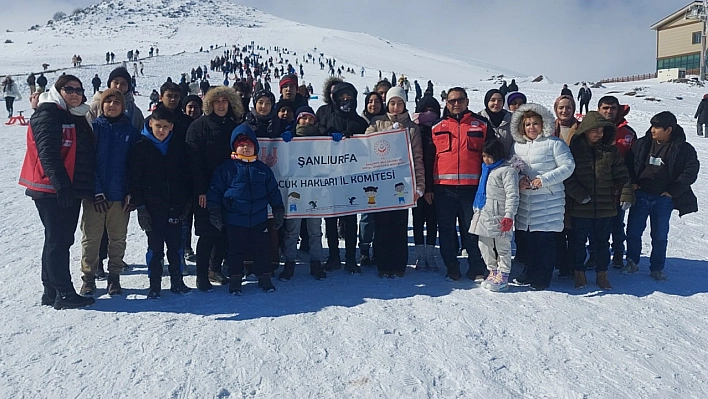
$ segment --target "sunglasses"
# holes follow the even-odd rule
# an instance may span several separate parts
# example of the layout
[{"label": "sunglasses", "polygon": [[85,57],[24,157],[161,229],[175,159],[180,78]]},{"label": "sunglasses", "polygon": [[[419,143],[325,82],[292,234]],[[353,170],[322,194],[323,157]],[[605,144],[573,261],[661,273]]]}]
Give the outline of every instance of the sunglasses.
[{"label": "sunglasses", "polygon": [[66,86],[61,89],[65,92],[65,93],[70,95],[73,94],[81,95],[84,93],[84,89],[80,87],[76,87]]},{"label": "sunglasses", "polygon": [[463,104],[466,100],[466,98],[455,98],[453,99],[447,99],[447,103],[454,104],[452,105],[459,104]]}]

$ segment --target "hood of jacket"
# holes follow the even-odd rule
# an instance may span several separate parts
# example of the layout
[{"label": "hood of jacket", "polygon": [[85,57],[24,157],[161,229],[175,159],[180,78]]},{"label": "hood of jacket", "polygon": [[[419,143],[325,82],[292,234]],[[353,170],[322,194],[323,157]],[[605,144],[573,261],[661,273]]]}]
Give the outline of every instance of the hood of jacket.
[{"label": "hood of jacket", "polygon": [[[356,114],[357,102],[357,97],[358,93],[355,87],[350,83],[346,82],[342,82],[335,85],[332,89],[332,105],[334,106],[335,112],[339,113],[348,114]],[[345,112],[340,109],[340,103],[337,97],[343,92],[350,91],[352,92],[351,106],[351,110],[349,112]]]},{"label": "hood of jacket", "polygon": [[243,105],[240,97],[234,89],[224,86],[217,86],[207,92],[203,99],[203,110],[205,115],[210,115],[213,111],[213,103],[216,98],[221,97],[225,97],[228,101],[235,119],[237,122],[242,120],[244,113]]},{"label": "hood of jacket", "polygon": [[589,111],[584,118],[574,133],[571,143],[582,136],[588,131],[594,129],[599,128],[603,128],[603,136],[600,142],[605,145],[610,145],[614,142],[617,130],[617,128],[613,122],[604,118],[598,111]]},{"label": "hood of jacket", "polygon": [[553,136],[555,125],[555,118],[552,112],[548,109],[538,104],[532,103],[528,103],[520,106],[513,114],[511,120],[511,134],[515,142],[523,144],[529,141],[519,129],[522,121],[523,115],[526,111],[531,111],[536,113],[541,116],[543,123],[542,137],[547,138]]},{"label": "hood of jacket", "polygon": [[432,108],[439,118],[441,114],[441,110],[440,103],[432,96],[423,96],[418,102],[416,106],[415,111],[417,113],[423,112],[427,108]]},{"label": "hood of jacket", "polygon": [[615,121],[613,121],[618,129],[627,125],[628,125],[628,121],[625,119],[628,114],[630,111],[630,106],[626,104],[624,105],[620,104],[619,107],[618,113],[615,119]]},{"label": "hood of jacket", "polygon": [[232,151],[235,151],[234,144],[239,137],[245,135],[254,143],[254,155],[258,156],[260,147],[256,136],[254,132],[247,123],[243,123],[238,126],[232,131],[230,143],[231,145]]},{"label": "hood of jacket", "polygon": [[332,87],[340,83],[345,82],[341,78],[335,77],[330,77],[324,81],[322,92],[322,101],[326,104],[330,104],[331,101]]}]

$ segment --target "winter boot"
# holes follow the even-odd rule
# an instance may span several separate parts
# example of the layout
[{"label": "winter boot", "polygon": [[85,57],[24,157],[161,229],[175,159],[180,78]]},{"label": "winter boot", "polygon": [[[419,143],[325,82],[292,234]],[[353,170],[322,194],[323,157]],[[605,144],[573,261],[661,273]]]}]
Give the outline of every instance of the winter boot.
[{"label": "winter boot", "polygon": [[150,284],[147,296],[147,299],[158,299],[160,298],[161,290],[161,277],[157,277],[153,276],[150,279]]},{"label": "winter boot", "polygon": [[233,275],[230,275],[229,280],[229,293],[232,295],[241,295],[242,291],[242,285],[243,275],[237,274]]},{"label": "winter boot", "polygon": [[629,274],[634,273],[638,271],[638,266],[633,260],[629,259],[628,258],[625,265],[622,269],[621,273],[624,274]]},{"label": "winter boot", "polygon": [[83,282],[79,293],[81,296],[92,297],[94,296],[96,289],[95,278],[91,276],[85,275],[81,277]]},{"label": "winter boot", "polygon": [[52,287],[48,285],[44,285],[44,291],[41,298],[41,304],[44,306],[52,306],[56,300],[57,294],[56,290]]},{"label": "winter boot", "polygon": [[497,272],[496,270],[490,270],[489,273],[488,277],[480,284],[482,288],[487,288],[488,284],[490,284],[494,279]]},{"label": "winter boot", "polygon": [[613,256],[612,263],[613,268],[620,269],[621,269],[624,267],[623,258],[622,254],[617,255]]},{"label": "winter boot", "polygon": [[53,304],[54,308],[58,310],[63,309],[72,309],[85,307],[94,304],[95,302],[94,298],[90,297],[84,297],[76,294],[72,288],[71,291],[65,292],[57,291],[56,301]]},{"label": "winter boot", "polygon": [[332,271],[337,270],[341,268],[341,259],[339,255],[335,255],[330,255],[324,266],[324,270],[328,271]]},{"label": "winter boot", "polygon": [[508,289],[508,280],[509,274],[500,271],[495,274],[494,279],[489,283],[486,286],[487,289],[494,292],[498,292],[503,291]]},{"label": "winter boot", "polygon": [[447,270],[446,279],[449,281],[458,281],[461,277],[461,275],[460,266],[458,262],[456,262],[447,266]]},{"label": "winter boot", "polygon": [[171,285],[170,292],[177,294],[186,294],[192,291],[190,287],[186,286],[181,275],[179,274],[175,274],[170,277]]},{"label": "winter boot", "polygon": [[664,281],[668,280],[667,275],[662,271],[660,270],[656,270],[658,271],[652,271],[650,272],[650,276],[654,279],[658,281]]},{"label": "winter boot", "polygon": [[586,274],[585,276],[585,271],[580,271],[576,270],[575,272],[574,270],[574,279],[575,287],[576,289],[580,289],[586,287],[587,283]]},{"label": "winter boot", "polygon": [[261,289],[265,292],[267,293],[271,293],[275,291],[276,289],[271,280],[271,273],[264,273],[258,276],[258,284]]},{"label": "winter boot", "polygon": [[436,247],[433,245],[425,245],[425,253],[427,270],[438,271],[439,269],[436,258],[435,257]]},{"label": "winter boot", "polygon": [[371,266],[370,248],[370,244],[361,244],[360,251],[360,258],[359,263],[361,267],[366,267]]},{"label": "winter boot", "polygon": [[326,274],[324,270],[320,261],[311,261],[310,264],[310,274],[317,280],[321,280],[326,278]]},{"label": "winter boot", "polygon": [[428,269],[426,262],[425,250],[425,246],[423,245],[415,245],[415,252],[416,258],[415,265],[415,269],[419,271]]},{"label": "winter boot", "polygon": [[353,257],[348,257],[350,258],[345,258],[345,269],[349,274],[356,275],[361,275],[362,273],[361,269],[358,265],[355,258]]},{"label": "winter boot", "polygon": [[601,289],[606,290],[611,290],[612,288],[608,279],[607,272],[608,271],[600,271],[602,272],[597,272],[596,279],[596,283]]},{"label": "winter boot", "polygon": [[224,276],[220,270],[209,270],[208,277],[209,281],[214,284],[223,285],[227,285],[229,281],[229,279],[225,276]]},{"label": "winter boot", "polygon": [[108,285],[107,283],[108,294],[111,296],[118,295],[122,295],[122,288],[120,284],[120,279],[119,275],[110,275],[107,278]]},{"label": "winter boot", "polygon": [[295,268],[296,262],[292,261],[286,261],[284,266],[284,270],[280,273],[278,277],[280,281],[290,281],[292,278],[294,274],[294,270]]}]

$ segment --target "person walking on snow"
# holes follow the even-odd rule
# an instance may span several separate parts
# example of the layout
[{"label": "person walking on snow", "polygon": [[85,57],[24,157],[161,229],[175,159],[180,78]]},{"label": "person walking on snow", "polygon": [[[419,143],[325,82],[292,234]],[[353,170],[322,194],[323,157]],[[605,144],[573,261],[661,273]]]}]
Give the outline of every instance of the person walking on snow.
[{"label": "person walking on snow", "polygon": [[708,137],[708,131],[706,131],[706,125],[708,125],[708,94],[705,94],[700,102],[694,117],[697,121],[697,135],[701,137]]},{"label": "person walking on snow", "polygon": [[589,104],[592,98],[592,93],[591,89],[587,87],[587,83],[583,82],[582,86],[579,90],[578,94],[579,106],[579,113],[583,115],[583,106],[585,106],[585,111],[587,114]]},{"label": "person walking on snow", "polygon": [[3,97],[5,98],[6,106],[8,113],[8,118],[11,118],[13,115],[13,105],[15,100],[21,100],[21,95],[16,84],[10,75],[9,75],[3,80],[2,85]]}]

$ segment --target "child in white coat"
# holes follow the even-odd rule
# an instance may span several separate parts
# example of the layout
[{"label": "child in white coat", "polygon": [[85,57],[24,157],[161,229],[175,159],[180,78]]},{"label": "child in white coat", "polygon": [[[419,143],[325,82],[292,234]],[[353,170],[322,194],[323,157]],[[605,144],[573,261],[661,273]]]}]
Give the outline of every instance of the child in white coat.
[{"label": "child in white coat", "polygon": [[482,287],[492,291],[502,291],[507,289],[509,276],[511,269],[511,245],[513,221],[517,211],[519,200],[518,172],[511,166],[504,156],[504,147],[498,140],[493,139],[486,142],[483,147],[482,154],[483,163],[480,184],[473,203],[474,213],[469,232],[479,236],[479,247],[484,261],[490,273],[487,279],[481,283]]}]

